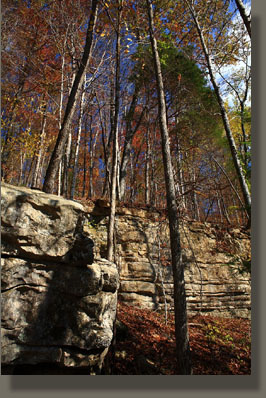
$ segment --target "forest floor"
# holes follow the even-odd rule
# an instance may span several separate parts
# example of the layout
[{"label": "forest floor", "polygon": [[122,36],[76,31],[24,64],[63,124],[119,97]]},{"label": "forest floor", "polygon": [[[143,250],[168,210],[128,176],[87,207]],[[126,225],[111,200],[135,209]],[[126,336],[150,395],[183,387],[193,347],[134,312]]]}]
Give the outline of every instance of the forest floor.
[{"label": "forest floor", "polygon": [[[118,306],[117,316],[116,343],[108,355],[105,367],[104,374],[125,375],[151,375],[155,374],[168,375],[178,374],[176,362],[174,330],[174,318],[172,314],[168,315],[167,325],[165,322],[165,315],[157,312],[126,305],[120,302]],[[233,319],[199,315],[188,318],[189,334],[193,375],[249,375],[251,371],[251,323],[248,319],[238,318]]]}]

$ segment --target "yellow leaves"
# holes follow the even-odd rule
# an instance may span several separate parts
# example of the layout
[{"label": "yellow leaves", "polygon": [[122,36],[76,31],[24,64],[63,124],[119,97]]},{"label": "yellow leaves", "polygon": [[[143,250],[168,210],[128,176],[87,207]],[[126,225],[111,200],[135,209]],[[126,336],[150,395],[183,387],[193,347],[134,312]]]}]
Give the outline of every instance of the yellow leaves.
[{"label": "yellow leaves", "polygon": [[126,54],[130,52],[130,46],[128,43],[125,48],[124,53],[126,53]]}]

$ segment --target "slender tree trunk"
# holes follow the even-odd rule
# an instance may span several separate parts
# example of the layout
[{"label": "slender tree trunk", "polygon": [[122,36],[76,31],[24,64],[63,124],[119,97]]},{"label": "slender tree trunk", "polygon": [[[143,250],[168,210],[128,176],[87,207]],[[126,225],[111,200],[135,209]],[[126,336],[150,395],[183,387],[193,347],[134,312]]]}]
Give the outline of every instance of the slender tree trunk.
[{"label": "slender tree trunk", "polygon": [[155,164],[157,155],[156,148],[157,141],[156,138],[156,126],[154,126],[152,130],[153,130],[152,150],[151,155],[151,204],[156,207],[156,206],[157,186],[155,178]]},{"label": "slender tree trunk", "polygon": [[90,146],[89,144],[90,149],[89,153],[90,157],[89,168],[89,186],[88,197],[91,198],[92,198],[94,194],[93,181],[93,175],[94,163],[94,159],[95,149],[97,141],[99,131],[97,128],[93,139],[93,135],[92,128],[90,128]]},{"label": "slender tree trunk", "polygon": [[45,135],[46,134],[45,131],[47,116],[47,105],[46,103],[44,110],[43,116],[41,133],[40,138],[40,146],[38,154],[37,161],[33,178],[32,182],[32,186],[37,188],[39,172],[40,169],[41,159],[43,155],[43,150]]},{"label": "slender tree trunk", "polygon": [[235,212],[234,210],[235,217],[237,221],[237,224],[240,225],[240,221],[237,208],[234,196],[232,199],[233,205],[235,208]]},{"label": "slender tree trunk", "polygon": [[25,156],[25,153],[21,148],[20,153],[20,169],[19,182],[18,184],[19,186],[22,185],[23,173],[23,168]]},{"label": "slender tree trunk", "polygon": [[82,128],[82,121],[84,109],[85,101],[85,92],[87,81],[85,76],[84,83],[83,91],[82,93],[80,103],[80,110],[78,122],[78,132],[75,150],[74,160],[73,175],[71,188],[70,199],[73,199],[75,190],[77,176],[78,170],[79,153],[81,136]]},{"label": "slender tree trunk", "polygon": [[[179,142],[179,138],[177,136],[177,154],[176,158],[177,166],[177,171],[178,181],[177,186],[178,184],[178,189],[180,196],[180,206],[181,210],[186,210],[186,206],[184,196],[184,185],[182,167],[182,160],[180,146]],[[177,126],[177,122],[176,120],[176,124]]]},{"label": "slender tree trunk", "polygon": [[227,208],[225,204],[221,189],[220,190],[220,200],[222,208],[223,213],[226,220],[229,225],[231,224],[231,221],[228,213]]},{"label": "slender tree trunk", "polygon": [[68,197],[68,188],[69,186],[68,173],[70,166],[71,159],[72,141],[72,136],[71,131],[69,131],[65,153],[62,160],[63,160],[62,181],[62,195],[66,197]]},{"label": "slender tree trunk", "polygon": [[107,196],[108,190],[111,191],[111,172],[110,172],[112,160],[111,159],[111,147],[113,140],[114,129],[115,109],[115,104],[114,91],[113,82],[111,82],[110,95],[110,132],[107,143],[105,145],[104,136],[105,135],[102,135],[102,139],[104,152],[105,166],[105,171],[106,171],[104,184],[102,196],[104,197]]},{"label": "slender tree trunk", "polygon": [[146,134],[146,144],[147,150],[146,149],[145,175],[145,202],[148,206],[150,203],[151,190],[150,185],[150,170],[151,154],[150,135],[149,126],[148,126]]},{"label": "slender tree trunk", "polygon": [[127,166],[129,161],[131,148],[131,145],[133,133],[131,127],[131,122],[133,118],[137,102],[137,98],[136,87],[135,85],[135,91],[133,95],[132,99],[128,112],[126,116],[126,132],[124,146],[120,170],[120,189],[121,197],[123,200],[125,193],[126,186]]},{"label": "slender tree trunk", "polygon": [[245,129],[244,118],[244,101],[240,101],[240,106],[241,122],[241,126],[243,141],[243,149],[244,151],[243,158],[246,170],[248,167],[248,153],[247,138]]},{"label": "slender tree trunk", "polygon": [[120,181],[120,167],[121,163],[120,148],[119,142],[117,139],[117,171],[116,176],[117,180],[116,184],[117,190],[117,198],[120,203],[121,200]]},{"label": "slender tree trunk", "polygon": [[134,168],[133,159],[133,155],[134,154],[130,153],[130,195],[129,199],[131,203],[133,203],[135,195],[134,180]]},{"label": "slender tree trunk", "polygon": [[58,186],[57,195],[60,196],[61,196],[62,180],[62,158],[59,163],[58,174]]},{"label": "slender tree trunk", "polygon": [[220,219],[221,224],[223,220],[223,216],[221,206],[219,195],[217,190],[216,195],[217,201],[217,206],[219,211]]},{"label": "slender tree trunk", "polygon": [[245,25],[247,30],[250,37],[251,39],[251,20],[246,11],[245,7],[242,1],[240,0],[235,0],[237,7]]},{"label": "slender tree trunk", "polygon": [[186,299],[184,273],[184,266],[182,262],[179,228],[178,211],[176,201],[173,172],[171,158],[169,134],[167,125],[166,108],[162,74],[156,39],[154,35],[153,8],[150,0],[146,0],[149,20],[149,32],[153,55],[159,105],[159,115],[162,144],[162,150],[164,167],[166,190],[167,204],[169,224],[173,276],[174,288],[175,331],[178,369],[179,374],[191,374],[190,351],[187,324]]},{"label": "slender tree trunk", "polygon": [[132,141],[135,134],[138,129],[142,119],[144,112],[144,108],[134,128],[132,128],[132,123],[136,106],[137,104],[139,90],[139,86],[136,84],[135,89],[130,106],[129,110],[126,117],[127,120],[126,125],[126,134],[125,138],[124,147],[121,163],[120,172],[120,179],[119,177],[120,185],[120,195],[122,200],[125,194],[126,184],[127,171],[128,165],[130,158],[130,153],[132,146]]},{"label": "slender tree trunk", "polygon": [[162,292],[164,300],[164,304],[165,320],[165,324],[167,324],[168,317],[167,306],[167,302],[165,289],[164,284],[164,280],[162,272],[161,255],[161,247],[160,242],[161,244],[160,235],[159,233],[158,235],[158,269],[161,282]]},{"label": "slender tree trunk", "polygon": [[239,157],[237,151],[235,142],[230,126],[229,121],[222,96],[220,92],[220,89],[217,83],[214,75],[212,63],[211,58],[206,45],[205,40],[202,29],[199,24],[196,12],[193,6],[187,2],[192,16],[194,20],[199,37],[207,64],[211,81],[215,92],[220,109],[223,122],[233,161],[240,185],[244,199],[246,208],[250,219],[251,219],[251,198],[250,194],[245,178]]},{"label": "slender tree trunk", "polygon": [[193,205],[192,206],[194,215],[193,213],[193,215],[195,220],[200,221],[200,216],[198,203],[197,194],[195,190],[196,190],[196,178],[195,171],[196,170],[192,169],[192,182],[193,186],[192,197],[192,201]]},{"label": "slender tree trunk", "polygon": [[57,175],[60,162],[64,153],[65,145],[68,137],[71,124],[73,118],[78,95],[82,87],[86,71],[86,67],[88,64],[90,59],[93,40],[94,29],[96,23],[98,4],[98,0],[92,0],[92,8],[89,22],[88,26],[85,46],[83,56],[78,70],[75,79],[68,101],[62,125],[58,135],[54,150],[51,157],[48,167],[43,187],[43,191],[48,193],[52,193],[56,176]]},{"label": "slender tree trunk", "polygon": [[212,209],[215,199],[215,198],[214,196],[209,204],[209,206],[207,212],[205,216],[204,222],[206,222],[210,212]]},{"label": "slender tree trunk", "polygon": [[[68,176],[71,161],[72,143],[73,142],[72,135],[72,130],[70,127],[69,129],[66,147],[64,155],[61,160],[62,166],[62,194],[64,197],[68,197],[69,185],[69,174]],[[69,95],[74,84],[77,71],[78,63],[75,56],[75,48],[73,34],[71,34],[71,46],[72,68],[72,77],[70,81],[70,78],[68,82],[69,84]],[[81,86],[80,92],[77,95],[77,100],[80,93],[81,97],[82,96],[83,90]],[[86,79],[86,71],[85,74],[84,79]],[[70,194],[71,196],[71,191]]]},{"label": "slender tree trunk", "polygon": [[83,163],[83,184],[82,193],[82,197],[85,197],[86,187],[86,182],[87,166],[86,162],[87,154],[87,133],[85,128],[84,139],[84,146]]},{"label": "slender tree trunk", "polygon": [[[64,77],[65,59],[65,55],[64,53],[62,57],[61,76],[61,82],[60,93],[59,112],[59,120],[58,118],[59,131],[60,131],[62,123],[62,110],[63,106],[64,86]],[[62,175],[62,158],[60,161],[58,172],[58,189],[57,193],[59,197],[61,195]],[[65,39],[65,45],[66,43],[66,37]]]},{"label": "slender tree trunk", "polygon": [[107,247],[107,258],[109,261],[113,261],[114,251],[114,244],[115,222],[116,203],[117,181],[118,154],[118,120],[119,112],[120,90],[120,41],[121,15],[123,0],[117,0],[117,17],[116,40],[116,60],[115,83],[115,103],[113,139],[113,147],[112,170],[111,181],[110,204],[110,213],[108,226]]},{"label": "slender tree trunk", "polygon": [[31,186],[31,184],[29,182],[31,177],[32,180],[34,172],[34,168],[36,161],[36,151],[34,151],[34,153],[31,159],[29,170],[26,178],[26,174],[25,176],[24,179],[25,183],[23,183],[27,186]]},{"label": "slender tree trunk", "polygon": [[217,165],[221,170],[223,174],[224,174],[232,189],[235,193],[241,205],[247,216],[248,216],[247,210],[246,210],[243,202],[236,189],[233,184],[228,175],[224,169],[218,161],[212,156],[211,157],[211,158]]}]

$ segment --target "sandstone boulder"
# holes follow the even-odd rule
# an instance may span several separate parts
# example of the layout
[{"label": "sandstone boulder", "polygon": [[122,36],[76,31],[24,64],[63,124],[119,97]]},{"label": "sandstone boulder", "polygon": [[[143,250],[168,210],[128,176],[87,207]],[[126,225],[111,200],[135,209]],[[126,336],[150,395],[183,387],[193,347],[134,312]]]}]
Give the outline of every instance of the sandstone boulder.
[{"label": "sandstone boulder", "polygon": [[2,320],[1,324],[2,370],[15,374],[22,368],[33,366],[44,367],[46,375],[53,367],[53,374],[63,374],[63,369],[84,369],[91,374],[99,373],[104,359],[113,337],[113,328],[117,304],[117,292],[119,285],[118,272],[115,264],[100,258],[93,260],[93,242],[83,229],[86,214],[82,206],[76,202],[24,188],[18,188],[3,184],[2,189],[2,270],[1,274],[2,284]]},{"label": "sandstone boulder", "polygon": [[1,224],[2,246],[2,255],[6,255],[25,258],[31,258],[36,260],[57,261],[70,263],[77,265],[89,264],[93,262],[93,241],[83,233],[83,225],[86,218],[86,214],[82,205],[74,201],[66,200],[55,195],[46,194],[40,191],[21,187],[16,187],[6,184],[2,184],[1,189]]}]

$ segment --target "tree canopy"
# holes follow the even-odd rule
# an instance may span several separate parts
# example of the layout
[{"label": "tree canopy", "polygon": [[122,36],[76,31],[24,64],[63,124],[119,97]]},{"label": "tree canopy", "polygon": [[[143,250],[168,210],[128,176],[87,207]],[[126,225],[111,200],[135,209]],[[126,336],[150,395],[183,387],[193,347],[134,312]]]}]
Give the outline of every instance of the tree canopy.
[{"label": "tree canopy", "polygon": [[[238,159],[245,183],[250,191],[251,152],[250,63],[250,38],[246,25],[250,22],[248,1],[240,2],[226,0],[177,2],[163,0],[152,2],[155,31],[163,77],[171,152],[180,216],[187,216],[193,219],[245,225],[249,216],[246,197],[239,175],[234,157]],[[117,113],[117,194],[124,203],[162,208],[166,206],[164,178],[160,145],[157,92],[145,1],[97,1],[98,13],[91,39],[91,48],[85,72],[86,84],[77,90],[73,107],[73,114],[65,132],[65,140],[60,148],[60,160],[53,176],[53,192],[69,197],[85,198],[110,197],[115,109],[116,43],[119,11],[120,17],[120,86]],[[49,166],[53,167],[51,160],[53,156],[68,107],[69,100],[83,61],[86,37],[91,28],[90,24],[93,1],[35,1],[15,0],[2,2],[2,154],[2,178],[9,183],[43,188]],[[213,86],[210,73],[214,76],[222,99],[236,154],[231,151],[216,88]],[[202,47],[202,36],[206,47]]]}]

